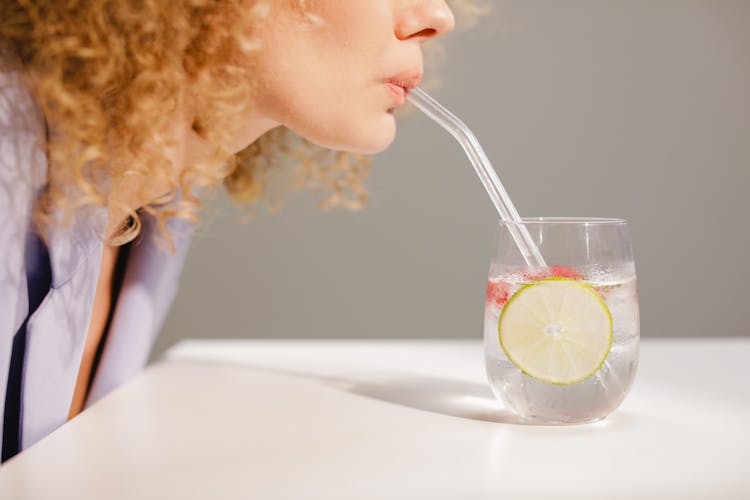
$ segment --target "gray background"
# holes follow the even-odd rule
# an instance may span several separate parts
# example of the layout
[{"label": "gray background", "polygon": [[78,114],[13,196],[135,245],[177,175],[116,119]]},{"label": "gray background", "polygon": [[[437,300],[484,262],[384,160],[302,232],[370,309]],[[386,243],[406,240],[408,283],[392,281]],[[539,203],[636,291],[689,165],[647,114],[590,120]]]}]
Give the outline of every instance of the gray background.
[{"label": "gray background", "polygon": [[[431,93],[464,120],[480,138],[521,214],[528,216],[610,216],[630,219],[638,273],[643,336],[750,336],[748,316],[750,143],[750,1],[721,0],[545,0],[494,1],[493,12],[472,30],[453,34],[445,41],[446,59],[440,71],[443,85]],[[362,213],[318,211],[309,197],[295,196],[280,215],[260,217],[243,226],[222,195],[216,199],[194,241],[178,296],[153,354],[186,337],[299,338],[481,338],[485,284],[495,236],[495,211],[456,142],[424,117],[415,113],[401,120],[395,145],[375,159],[368,186],[372,200]]]}]

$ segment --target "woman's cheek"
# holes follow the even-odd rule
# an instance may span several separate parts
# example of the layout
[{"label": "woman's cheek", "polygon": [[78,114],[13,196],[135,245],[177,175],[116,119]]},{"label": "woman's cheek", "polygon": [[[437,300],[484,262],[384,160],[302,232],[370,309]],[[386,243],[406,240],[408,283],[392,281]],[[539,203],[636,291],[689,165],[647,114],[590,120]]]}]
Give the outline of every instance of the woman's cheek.
[{"label": "woman's cheek", "polygon": [[275,120],[309,141],[324,148],[368,154],[378,153],[387,148],[394,139],[396,126],[393,115],[387,112],[388,103],[379,92],[356,85],[338,85],[326,79],[318,79],[306,74],[304,78],[280,78],[274,84],[267,87],[270,91],[262,100],[266,112]]}]

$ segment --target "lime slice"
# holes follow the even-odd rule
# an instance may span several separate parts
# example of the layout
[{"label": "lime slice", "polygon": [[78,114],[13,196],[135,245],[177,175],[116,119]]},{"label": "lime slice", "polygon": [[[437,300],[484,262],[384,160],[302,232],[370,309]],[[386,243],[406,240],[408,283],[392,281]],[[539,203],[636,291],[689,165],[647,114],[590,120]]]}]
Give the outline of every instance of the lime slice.
[{"label": "lime slice", "polygon": [[566,278],[549,278],[521,287],[508,301],[499,319],[498,330],[500,343],[507,357],[526,374],[536,379],[552,384],[567,385],[579,382],[593,375],[603,364],[611,348],[612,340],[612,317],[606,304],[591,286]]}]

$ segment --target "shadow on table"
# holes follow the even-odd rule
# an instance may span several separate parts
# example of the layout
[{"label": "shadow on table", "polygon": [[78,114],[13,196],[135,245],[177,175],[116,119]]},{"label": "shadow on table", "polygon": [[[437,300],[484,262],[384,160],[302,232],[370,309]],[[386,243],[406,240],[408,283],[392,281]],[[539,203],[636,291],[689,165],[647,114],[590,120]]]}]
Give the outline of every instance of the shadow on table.
[{"label": "shadow on table", "polygon": [[488,387],[481,384],[465,381],[412,375],[388,376],[369,375],[368,376],[356,375],[324,379],[324,383],[332,387],[355,394],[421,410],[457,417],[490,422],[522,424],[521,420],[501,405],[494,397]]},{"label": "shadow on table", "polygon": [[355,394],[435,413],[474,420],[521,425],[533,427],[564,428],[575,428],[580,433],[588,433],[616,427],[632,426],[636,420],[636,415],[621,409],[603,420],[582,425],[574,424],[539,424],[522,420],[503,406],[492,394],[487,386],[467,381],[409,375],[398,376],[354,374],[350,376],[323,378],[314,375],[306,378],[318,379],[329,386]]},{"label": "shadow on table", "polygon": [[[468,419],[500,423],[524,424],[524,422],[502,406],[486,385],[467,381],[408,374],[386,374],[374,372],[352,373],[344,375],[329,376],[241,362],[231,366],[284,376],[316,381],[331,388],[370,398],[434,413]],[[207,360],[184,360],[192,363],[196,362],[214,364]],[[228,362],[221,362],[221,366],[227,366]]]}]

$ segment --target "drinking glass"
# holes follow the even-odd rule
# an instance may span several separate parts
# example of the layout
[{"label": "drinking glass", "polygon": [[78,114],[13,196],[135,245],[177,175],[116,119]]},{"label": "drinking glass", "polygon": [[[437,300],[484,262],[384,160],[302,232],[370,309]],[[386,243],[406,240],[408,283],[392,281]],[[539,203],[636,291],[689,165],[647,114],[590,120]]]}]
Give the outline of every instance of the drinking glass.
[{"label": "drinking glass", "polygon": [[[636,275],[628,223],[621,219],[583,218],[528,218],[520,222],[500,222],[495,253],[491,261],[485,308],[484,347],[487,374],[493,393],[523,421],[541,424],[563,424],[591,422],[604,418],[619,406],[630,389],[637,370],[639,347],[639,314]],[[512,237],[519,224],[524,224],[544,259],[546,267],[537,267],[527,264]]]}]

